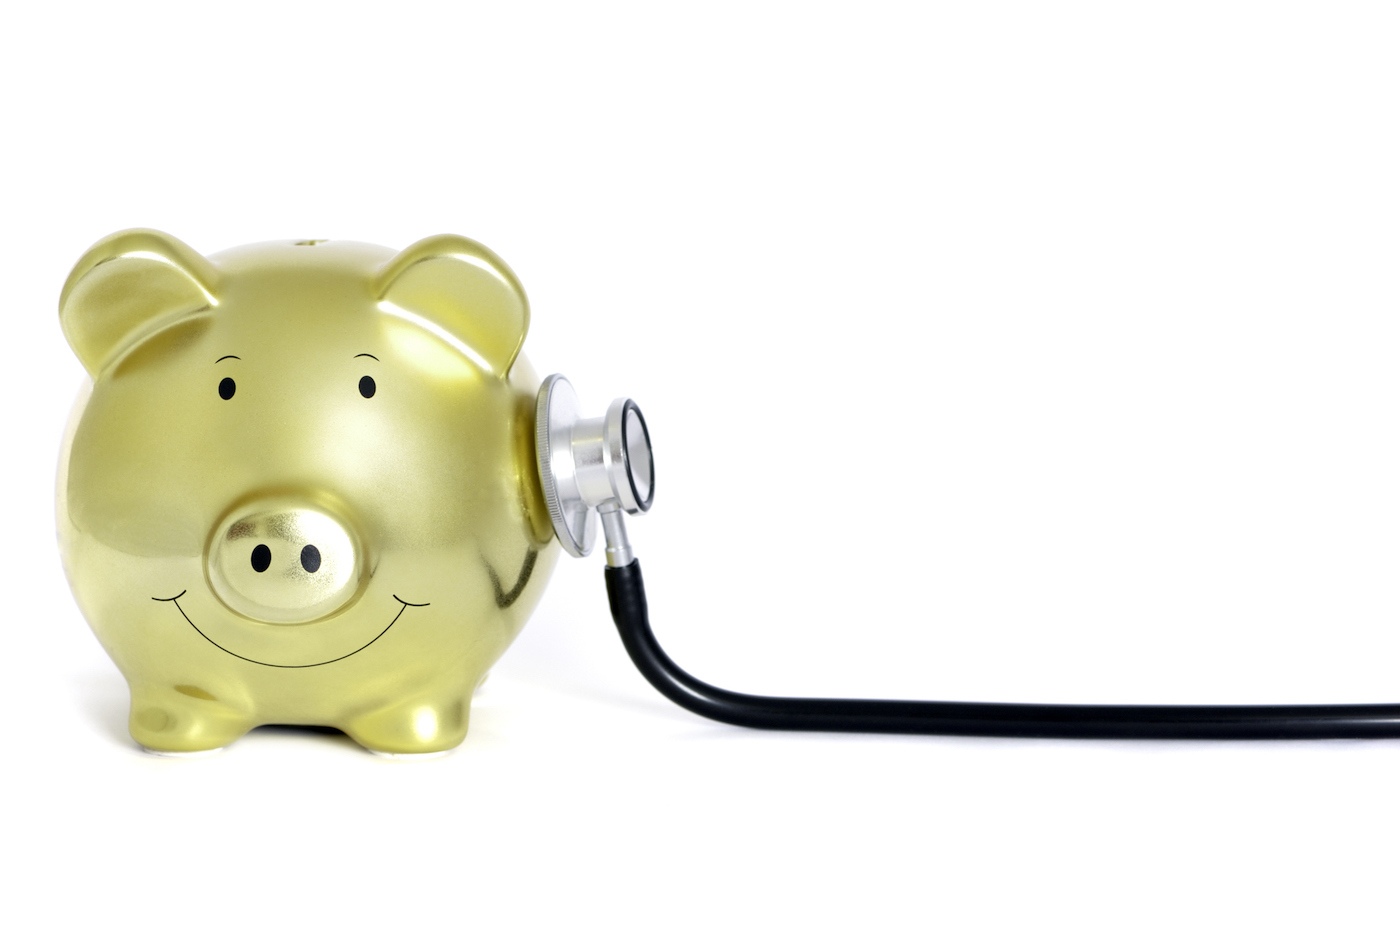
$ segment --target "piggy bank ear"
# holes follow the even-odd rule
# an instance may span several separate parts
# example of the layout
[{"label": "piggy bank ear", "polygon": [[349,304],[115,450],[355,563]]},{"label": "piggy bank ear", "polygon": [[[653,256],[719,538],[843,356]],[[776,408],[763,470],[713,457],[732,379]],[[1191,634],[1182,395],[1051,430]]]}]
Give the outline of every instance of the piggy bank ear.
[{"label": "piggy bank ear", "polygon": [[79,260],[66,281],[59,301],[60,322],[72,349],[93,378],[132,346],[189,314],[214,307],[215,270],[207,260],[181,241],[157,231],[137,229],[116,233],[98,242]]},{"label": "piggy bank ear", "polygon": [[415,321],[447,339],[497,377],[505,377],[520,350],[529,324],[529,305],[521,284],[506,264],[490,250],[473,240],[451,234],[426,238],[404,249],[382,268],[378,277],[379,299],[384,310]]}]

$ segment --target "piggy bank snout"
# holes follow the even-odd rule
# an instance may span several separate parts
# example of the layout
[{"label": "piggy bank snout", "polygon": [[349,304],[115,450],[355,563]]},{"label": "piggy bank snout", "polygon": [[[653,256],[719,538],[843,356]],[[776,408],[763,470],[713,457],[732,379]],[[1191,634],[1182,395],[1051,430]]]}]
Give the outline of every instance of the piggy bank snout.
[{"label": "piggy bank snout", "polygon": [[346,522],[317,507],[286,499],[256,501],[236,508],[221,521],[210,538],[206,559],[206,575],[215,594],[226,606],[251,619],[273,623],[301,623],[325,617],[350,603],[360,590],[364,572],[363,547]]}]

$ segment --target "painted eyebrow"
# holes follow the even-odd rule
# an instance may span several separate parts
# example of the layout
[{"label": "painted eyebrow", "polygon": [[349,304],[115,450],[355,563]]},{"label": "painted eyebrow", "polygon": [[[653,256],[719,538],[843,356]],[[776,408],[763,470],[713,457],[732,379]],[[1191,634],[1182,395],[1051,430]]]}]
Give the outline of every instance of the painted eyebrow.
[{"label": "painted eyebrow", "polygon": [[239,356],[233,355],[226,355],[216,360],[215,364],[224,360],[229,359],[236,359],[241,360]]},{"label": "painted eyebrow", "polygon": [[377,361],[380,361],[377,357],[371,354],[367,353],[361,353],[353,357],[357,358],[360,357],[369,357]]}]

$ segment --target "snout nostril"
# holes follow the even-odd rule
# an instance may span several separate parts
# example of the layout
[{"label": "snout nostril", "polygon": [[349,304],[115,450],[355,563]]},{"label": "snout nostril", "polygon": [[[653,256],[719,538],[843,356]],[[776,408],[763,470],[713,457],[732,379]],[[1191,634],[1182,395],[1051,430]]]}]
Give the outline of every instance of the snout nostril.
[{"label": "snout nostril", "polygon": [[318,549],[313,545],[307,545],[301,550],[300,559],[303,568],[309,573],[313,573],[317,572],[321,565],[321,555]]},{"label": "snout nostril", "polygon": [[261,573],[267,570],[270,565],[271,559],[271,553],[269,547],[260,543],[253,550],[251,556],[251,562],[253,569],[257,572]]}]

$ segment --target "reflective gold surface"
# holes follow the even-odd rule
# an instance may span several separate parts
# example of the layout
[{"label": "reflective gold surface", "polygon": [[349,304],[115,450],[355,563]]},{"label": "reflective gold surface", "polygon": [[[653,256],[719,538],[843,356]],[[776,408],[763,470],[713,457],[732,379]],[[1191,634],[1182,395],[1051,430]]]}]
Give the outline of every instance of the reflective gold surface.
[{"label": "reflective gold surface", "polygon": [[359,593],[365,580],[363,549],[342,522],[297,500],[261,500],[230,513],[215,531],[208,548],[207,567],[210,585],[225,605],[251,619],[273,622],[295,623],[318,619],[339,610]]},{"label": "reflective gold surface", "polygon": [[92,378],[72,417],[60,461],[57,507],[61,550],[72,589],[89,623],[131,685],[131,735],[153,751],[187,752],[218,748],[263,723],[334,725],[376,752],[417,753],[449,750],[465,737],[472,692],[533,610],[557,555],[534,467],[533,406],[538,379],[519,352],[530,318],[524,291],[502,260],[472,241],[447,235],[427,239],[401,252],[358,243],[305,240],[257,244],[206,257],[164,234],[138,229],[103,239],[79,261],[63,290],[59,316],[70,343]]}]

